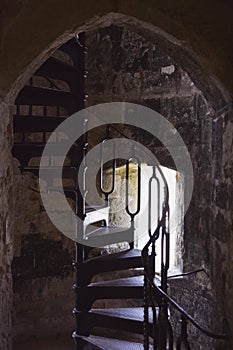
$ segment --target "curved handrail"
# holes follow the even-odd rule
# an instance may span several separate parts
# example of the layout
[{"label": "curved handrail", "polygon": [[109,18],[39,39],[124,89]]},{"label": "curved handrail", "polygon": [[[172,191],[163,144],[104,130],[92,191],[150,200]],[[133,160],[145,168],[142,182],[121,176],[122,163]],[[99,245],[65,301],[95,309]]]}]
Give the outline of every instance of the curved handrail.
[{"label": "curved handrail", "polygon": [[177,310],[188,320],[199,330],[204,334],[209,337],[216,339],[221,339],[226,340],[230,338],[230,334],[220,333],[215,333],[205,328],[199,323],[173,299],[165,292],[159,287],[155,285],[154,280],[153,282],[147,273],[145,260],[146,254],[146,253],[151,243],[152,243],[158,238],[158,234],[163,222],[165,221],[166,211],[164,207],[163,211],[163,215],[153,235],[145,246],[142,251],[142,260],[144,268],[144,272],[146,276],[149,283],[153,289],[152,290],[156,293],[160,294],[165,300],[167,302],[170,304]]},{"label": "curved handrail", "polygon": [[166,303],[171,305],[181,314],[184,319],[189,321],[200,331],[207,336],[215,339],[219,339],[226,340],[230,338],[230,334],[220,333],[215,333],[204,327],[198,322],[186,311],[173,299],[167,294],[165,290],[155,285],[154,278],[148,275],[147,266],[147,262],[148,252],[150,245],[155,243],[155,241],[159,238],[160,234],[161,228],[164,228],[166,224],[167,216],[169,216],[169,196],[168,185],[165,176],[159,166],[158,168],[159,172],[162,178],[166,190],[165,197],[162,208],[162,215],[158,222],[157,228],[155,230],[153,235],[151,235],[147,243],[142,250],[141,254],[142,258],[142,262],[144,267],[144,273],[148,283],[149,283],[152,288],[152,292],[159,294],[163,299]]},{"label": "curved handrail", "polygon": [[[152,282],[152,284],[153,288],[169,303],[177,310],[187,319],[198,329],[204,334],[212,338],[219,339],[229,339],[229,334],[221,333],[215,333],[205,328],[201,325],[189,314],[173,299],[160,288],[157,286]],[[151,284],[151,281],[149,281],[150,282]]]}]

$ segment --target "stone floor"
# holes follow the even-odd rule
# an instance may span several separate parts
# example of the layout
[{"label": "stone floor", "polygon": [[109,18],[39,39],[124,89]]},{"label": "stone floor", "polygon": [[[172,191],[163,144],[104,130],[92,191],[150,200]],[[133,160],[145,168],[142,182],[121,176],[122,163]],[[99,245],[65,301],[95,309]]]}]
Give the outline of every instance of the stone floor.
[{"label": "stone floor", "polygon": [[73,348],[73,343],[72,339],[60,338],[53,339],[49,338],[50,339],[46,338],[42,339],[37,339],[29,341],[19,344],[15,344],[13,348],[13,350],[72,350]]}]

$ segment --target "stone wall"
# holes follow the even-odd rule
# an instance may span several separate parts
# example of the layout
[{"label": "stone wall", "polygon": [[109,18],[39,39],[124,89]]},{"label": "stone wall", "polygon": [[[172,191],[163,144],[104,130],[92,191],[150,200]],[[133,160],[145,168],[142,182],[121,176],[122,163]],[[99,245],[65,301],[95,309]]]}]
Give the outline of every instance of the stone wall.
[{"label": "stone wall", "polygon": [[[231,259],[228,252],[227,245],[232,244],[232,232],[230,227],[232,210],[231,206],[232,186],[230,181],[232,161],[232,151],[230,131],[232,126],[229,115],[217,118],[202,94],[206,91],[200,91],[187,74],[154,40],[149,41],[123,27],[110,26],[105,28],[95,30],[87,34],[87,45],[89,49],[87,58],[88,76],[86,88],[89,95],[88,104],[92,105],[100,102],[123,101],[138,103],[158,111],[170,121],[179,132],[187,146],[192,160],[194,171],[194,190],[191,203],[185,218],[184,227],[183,263],[184,272],[203,267],[206,271],[188,278],[171,282],[171,294],[181,305],[206,327],[219,332],[223,331],[227,319],[229,325],[231,317],[227,305],[231,308],[232,279],[231,272],[228,273],[227,265],[232,266]],[[153,151],[161,164],[170,167],[174,167],[172,160],[163,147],[156,146],[153,140],[147,133],[139,132],[125,128],[124,133],[140,142]],[[194,348],[207,349],[225,349],[225,345],[210,340],[191,328],[190,342]],[[215,104],[220,107],[225,102],[215,95]],[[178,327],[178,318],[174,316],[174,324]]]},{"label": "stone wall", "polygon": [[233,115],[230,111],[216,117],[213,121],[212,129],[213,135],[212,144],[214,167],[213,165],[214,183],[212,196],[213,200],[213,224],[211,231],[212,235],[208,252],[211,265],[211,278],[212,282],[216,287],[217,299],[220,300],[225,312],[225,316],[224,325],[226,329],[230,329],[232,335],[233,333],[233,282],[233,260],[232,256],[233,242],[233,154]]},{"label": "stone wall", "polygon": [[[0,214],[0,349],[10,350],[12,345],[11,336],[11,320],[12,298],[12,285],[11,264],[13,256],[12,241],[13,214],[12,207],[12,168],[10,155],[10,151],[12,142],[12,138],[10,122],[10,111],[7,105],[0,107],[0,150],[0,206],[1,209]],[[5,114],[6,118],[2,119]]]},{"label": "stone wall", "polygon": [[74,244],[54,227],[47,215],[43,207],[39,191],[39,182],[37,177],[30,173],[21,173],[18,169],[18,165],[15,161],[14,172],[14,188],[15,210],[14,241],[14,258],[12,267],[13,275],[13,291],[14,295],[13,302],[13,334],[15,343],[27,338],[49,336],[62,334],[69,337],[72,331],[73,323],[72,311],[74,299],[72,288],[73,280],[72,262],[74,257]]},{"label": "stone wall", "polygon": [[[195,283],[191,285],[185,282],[172,284],[171,289],[174,296],[183,306],[201,321],[218,329],[222,324],[222,315],[229,319],[231,315],[220,308],[224,305],[226,311],[230,305],[231,285],[231,275],[225,273],[225,266],[230,263],[230,254],[227,249],[230,240],[228,234],[224,243],[221,235],[217,234],[223,225],[228,232],[231,212],[229,196],[222,198],[223,188],[229,195],[231,170],[230,149],[231,121],[230,116],[220,118],[213,123],[212,113],[202,93],[194,84],[187,73],[167,54],[160,47],[156,42],[150,42],[125,28],[110,27],[92,31],[87,34],[87,44],[89,51],[87,58],[87,68],[89,72],[86,87],[89,97],[88,104],[113,101],[128,101],[145,105],[159,112],[170,120],[179,131],[189,149],[194,166],[195,184],[193,199],[185,221],[184,253],[183,257],[185,270],[204,266],[208,275],[195,278]],[[27,336],[38,336],[63,332],[70,333],[73,322],[70,312],[72,308],[73,296],[71,289],[72,281],[72,271],[66,268],[72,260],[72,245],[51,226],[41,205],[38,190],[37,179],[28,174],[20,175],[15,166],[15,197],[17,226],[15,224],[15,257],[13,266],[14,276],[14,327],[16,340],[24,334],[27,328]],[[136,134],[136,140],[153,150],[163,165],[173,167],[174,165],[169,156],[163,149],[156,146],[148,135],[141,132]],[[212,343],[192,332],[191,340],[192,344],[200,340],[205,349],[213,349]],[[216,215],[216,224],[222,216],[222,223],[220,229],[216,229],[215,239],[210,235],[214,227],[213,211]],[[135,136],[135,130],[124,129],[125,134]],[[226,164],[223,178],[222,163]],[[194,307],[201,300],[202,307]],[[211,129],[217,123],[217,131]],[[212,161],[214,155],[216,167]],[[216,175],[220,179],[215,182]],[[108,304],[99,303],[103,306]],[[215,185],[219,185],[218,190]]]},{"label": "stone wall", "polygon": [[[15,1],[9,2],[5,1],[1,2],[1,38],[0,42],[1,60],[1,75],[0,94],[4,99],[7,94],[12,103],[14,97],[32,73],[59,43],[50,44],[59,36],[59,40],[67,40],[69,36],[72,36],[77,27],[93,17],[92,25],[112,21],[115,17],[111,14],[101,22],[98,17],[113,11],[140,18],[144,23],[137,22],[127,17],[123,18],[119,15],[117,22],[131,23],[135,26],[139,25],[157,30],[153,25],[157,26],[179,39],[179,44],[182,48],[189,47],[202,59],[205,69],[217,75],[225,85],[232,89],[232,19],[232,3],[228,1],[221,2],[209,0],[205,2],[187,1],[189,2],[177,1],[171,4],[171,1],[153,2],[149,0],[145,2],[137,1],[132,6],[132,2],[112,1],[103,2],[87,1],[83,7],[77,6],[77,1],[72,0],[68,7],[66,2],[62,1],[57,2],[56,9],[58,16],[54,19],[54,1],[42,2]],[[0,346],[4,350],[10,348],[10,323],[11,287],[10,267],[12,251],[10,232],[14,232],[9,227],[6,231],[6,213],[10,214],[7,222],[12,223],[13,211],[11,205],[12,194],[11,190],[12,172],[5,173],[10,167],[10,137],[6,129],[10,120],[8,111],[9,101],[8,99],[1,103],[0,112],[1,124],[0,133],[1,157],[0,164],[5,174],[1,178],[1,237],[0,241],[1,249],[1,281],[5,281],[1,287],[1,319]],[[221,297],[226,305],[226,309],[229,315],[233,315],[232,306],[230,302],[232,291],[232,277],[230,273],[233,269],[233,264],[230,254],[233,247],[229,232],[222,250],[223,242],[217,238],[215,246],[219,256],[219,266],[224,266],[221,261],[226,261],[228,270],[223,282],[226,287],[222,290],[222,283],[218,283]],[[231,150],[230,146],[232,122],[229,121],[224,129],[223,146],[220,142],[220,148],[226,156],[227,167],[232,171],[232,162],[227,150]],[[220,187],[229,188],[229,177],[220,183]],[[226,210],[220,207],[220,211],[224,213],[222,222],[230,222],[230,218],[226,219],[225,214]],[[216,271],[213,275],[213,281],[218,280],[220,271]],[[187,62],[192,61],[193,56],[188,50],[188,57]],[[229,214],[232,201],[227,199]],[[228,192],[228,199],[231,192],[231,188]],[[221,194],[222,190],[218,192],[218,198]],[[8,240],[4,240],[6,232]],[[55,22],[51,24],[51,17]],[[31,64],[35,57],[38,58]],[[222,292],[228,297],[222,296]],[[11,88],[10,96],[8,93]]]}]

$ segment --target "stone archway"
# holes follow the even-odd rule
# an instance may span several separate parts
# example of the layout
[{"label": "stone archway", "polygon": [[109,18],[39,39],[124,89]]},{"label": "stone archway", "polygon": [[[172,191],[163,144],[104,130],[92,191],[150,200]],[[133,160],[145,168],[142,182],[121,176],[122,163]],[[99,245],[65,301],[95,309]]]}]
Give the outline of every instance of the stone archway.
[{"label": "stone archway", "polygon": [[[141,34],[149,39],[157,40],[161,46],[168,50],[170,55],[180,62],[179,63],[190,75],[197,85],[203,92],[214,114],[218,109],[226,104],[228,100],[228,96],[224,89],[207,74],[206,75],[194,55],[185,49],[180,42],[152,25],[131,17],[114,13],[110,13],[101,17],[96,17],[89,21],[85,24],[69,31],[62,35],[39,54],[26,68],[18,77],[0,107],[2,122],[2,139],[4,143],[2,145],[2,160],[4,167],[1,184],[3,189],[3,205],[4,209],[2,212],[2,230],[5,235],[5,239],[3,236],[3,244],[6,248],[3,257],[4,266],[3,273],[5,277],[2,288],[6,290],[11,290],[10,263],[11,263],[12,251],[11,243],[13,230],[11,224],[13,220],[13,216],[11,201],[12,196],[11,187],[12,176],[11,163],[11,157],[10,153],[12,142],[11,107],[17,94],[36,69],[50,56],[53,51],[79,31],[86,31],[96,27],[103,26],[110,24],[124,25]],[[6,320],[6,327],[3,331],[4,338],[2,343],[4,350],[10,348],[10,313],[4,307]],[[222,132],[219,137],[224,138],[230,129],[229,118],[221,119],[217,123],[218,132]],[[3,306],[7,303],[11,304],[11,292],[3,295]],[[227,143],[225,152],[229,152]],[[223,249],[218,247],[216,242],[215,249]],[[225,126],[223,131],[223,122]],[[215,277],[214,271],[212,276]]]}]

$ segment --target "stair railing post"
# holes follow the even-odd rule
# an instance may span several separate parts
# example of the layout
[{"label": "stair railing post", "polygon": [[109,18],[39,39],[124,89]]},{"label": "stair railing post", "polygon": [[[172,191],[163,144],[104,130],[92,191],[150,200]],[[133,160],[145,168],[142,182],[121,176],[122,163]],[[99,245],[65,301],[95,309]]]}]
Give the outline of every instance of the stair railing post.
[{"label": "stair railing post", "polygon": [[[160,210],[160,182],[158,177],[157,176],[156,171],[156,167],[154,164],[152,167],[152,174],[149,180],[148,187],[148,232],[150,239],[152,236],[152,199],[153,201],[152,191],[153,179],[156,183],[156,190],[157,196],[156,200],[157,210],[156,216],[157,214],[157,225],[159,224],[160,216],[161,215]],[[155,263],[156,253],[156,249],[155,244],[156,246],[156,239],[152,244],[151,250],[150,261],[150,267],[151,279],[153,279],[155,275],[155,269],[156,271]]]},{"label": "stair railing post", "polygon": [[[144,307],[144,311],[143,330],[143,338],[144,344],[143,342],[144,348],[144,350],[149,350],[149,291],[148,293],[149,286],[147,277],[145,272],[144,277],[144,282],[143,295]],[[146,269],[146,266],[145,267]]]},{"label": "stair railing post", "polygon": [[[165,187],[165,200],[163,208],[163,217],[164,219],[162,223],[161,234],[161,289],[167,294],[167,277],[169,266],[169,253],[170,249],[169,234],[169,211],[168,196],[166,196],[166,192],[169,190]],[[168,311],[168,305],[166,300],[162,297],[162,302],[159,308],[160,317],[159,322],[159,348],[163,350],[167,350],[167,342],[171,334],[171,332]]]},{"label": "stair railing post", "polygon": [[[83,118],[83,133],[77,143],[81,151],[74,155],[75,179],[75,192],[76,196],[75,207],[75,214],[82,220],[77,220],[76,231],[76,236],[84,238],[85,235],[83,222],[85,218],[85,200],[87,192],[86,189],[85,176],[87,168],[86,163],[86,155],[88,146],[87,131],[87,119]],[[77,97],[77,102],[75,107],[74,105],[74,112],[85,108],[85,97],[86,97],[84,89],[85,71],[85,56],[87,52],[85,45],[85,33],[80,33],[74,51],[73,59],[74,65],[79,70],[79,80],[75,86],[74,85],[72,91]],[[79,263],[84,261],[86,257],[85,248],[81,243],[75,242],[75,261],[74,265],[76,272],[76,282],[73,287],[75,294],[76,292],[75,303],[75,308],[72,310],[75,318],[75,331],[72,336],[74,340],[74,349],[79,350],[78,339],[78,326],[79,328],[77,313],[79,301],[77,292],[78,280],[78,269],[77,267]],[[77,176],[80,172],[80,178]]]},{"label": "stair railing post", "polygon": [[[155,220],[157,226],[159,224],[160,214],[160,182],[156,172],[156,167],[154,164],[152,167],[152,174],[149,180],[148,185],[148,232],[150,239],[152,236],[152,219],[153,215],[152,210],[152,205],[153,197],[152,195],[153,189],[152,187],[153,185],[154,180],[156,184],[156,191],[155,189],[156,196],[157,216]],[[149,266],[147,276],[152,280],[153,280],[155,276],[156,266],[155,257],[156,259],[156,240],[152,243],[150,256],[148,256],[149,264]],[[158,321],[155,307],[152,302],[153,324],[153,346],[154,350],[158,350]],[[149,304],[148,307],[150,306]]]},{"label": "stair railing post", "polygon": [[185,350],[191,350],[190,347],[188,340],[187,325],[187,320],[184,315],[181,315],[180,324],[181,322],[181,333],[177,340],[176,345],[176,350],[181,350],[183,344]]},{"label": "stair railing post", "polygon": [[[105,207],[109,206],[109,196],[114,192],[115,188],[115,181],[116,161],[116,151],[115,144],[114,140],[110,138],[110,126],[108,125],[107,127],[106,134],[105,138],[101,141],[100,146],[100,165],[99,182],[99,186],[100,192],[104,195],[105,199]],[[104,159],[104,144],[111,139],[112,151],[112,159],[111,166],[109,170],[111,174],[111,185],[109,190],[105,190],[104,187],[104,164],[105,166]]]},{"label": "stair railing post", "polygon": [[[130,244],[130,249],[134,249],[134,242],[135,236],[134,238],[135,226],[135,219],[136,215],[140,212],[141,204],[141,162],[139,158],[135,155],[135,148],[133,145],[132,153],[132,157],[127,160],[126,165],[126,211],[129,216],[130,216],[131,222],[130,221],[132,233],[132,238]],[[130,165],[133,161],[137,166],[137,198],[136,207],[135,211],[134,211],[130,209],[129,197],[130,197],[129,191],[130,177]]]}]

